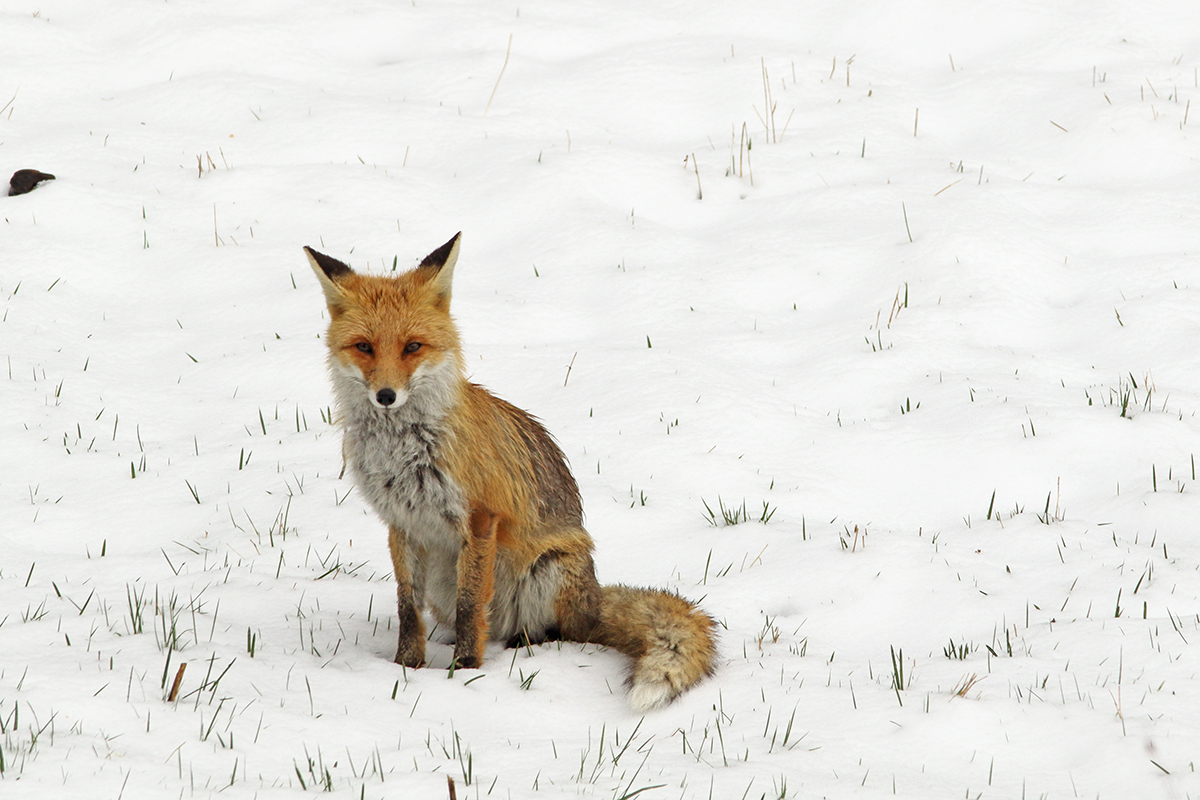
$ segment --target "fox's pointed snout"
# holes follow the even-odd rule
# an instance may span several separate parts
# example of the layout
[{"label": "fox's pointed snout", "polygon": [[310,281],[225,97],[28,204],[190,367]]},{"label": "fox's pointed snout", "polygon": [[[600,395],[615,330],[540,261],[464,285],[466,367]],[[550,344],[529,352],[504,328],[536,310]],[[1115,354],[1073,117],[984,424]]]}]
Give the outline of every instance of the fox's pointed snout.
[{"label": "fox's pointed snout", "polygon": [[398,390],[390,387],[383,387],[369,395],[373,405],[380,408],[387,409],[394,409],[404,405],[408,398],[408,393],[402,389]]}]

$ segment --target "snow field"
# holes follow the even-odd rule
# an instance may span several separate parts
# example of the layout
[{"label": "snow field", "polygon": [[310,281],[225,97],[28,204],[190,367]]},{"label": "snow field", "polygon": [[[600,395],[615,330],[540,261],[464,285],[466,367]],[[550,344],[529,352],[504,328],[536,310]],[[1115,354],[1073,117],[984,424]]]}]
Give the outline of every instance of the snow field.
[{"label": "snow field", "polygon": [[[1187,4],[924,4],[520,4],[18,2],[1,11],[0,156],[7,172],[34,166],[59,178],[0,204],[0,396],[7,412],[0,440],[0,777],[6,799],[68,792],[75,797],[445,797],[450,775],[460,797],[1197,797],[1199,588],[1195,488],[1200,195],[1194,142],[1197,11]],[[593,646],[491,647],[483,670],[446,673],[451,648],[434,643],[430,670],[395,667],[394,595],[382,527],[343,479],[324,365],[324,302],[299,248],[307,244],[372,272],[406,269],[458,230],[465,231],[453,302],[474,379],[543,419],[562,444],[581,486],[601,580],[669,587],[697,600],[723,625],[721,671],[668,709],[637,719],[624,701],[622,657]]]}]

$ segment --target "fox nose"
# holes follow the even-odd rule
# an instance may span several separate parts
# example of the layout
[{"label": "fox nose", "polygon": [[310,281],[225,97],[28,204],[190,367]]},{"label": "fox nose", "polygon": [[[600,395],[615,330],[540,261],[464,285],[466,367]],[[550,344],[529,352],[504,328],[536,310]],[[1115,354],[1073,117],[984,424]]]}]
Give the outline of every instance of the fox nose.
[{"label": "fox nose", "polygon": [[396,402],[397,396],[395,391],[390,388],[383,388],[378,391],[376,395],[377,402],[382,406],[389,406]]}]

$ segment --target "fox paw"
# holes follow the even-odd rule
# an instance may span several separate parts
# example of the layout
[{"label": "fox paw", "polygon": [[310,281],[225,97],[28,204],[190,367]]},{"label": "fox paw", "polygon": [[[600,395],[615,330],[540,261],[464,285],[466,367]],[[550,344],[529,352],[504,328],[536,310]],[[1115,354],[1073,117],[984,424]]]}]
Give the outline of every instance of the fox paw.
[{"label": "fox paw", "polygon": [[451,669],[455,670],[462,669],[478,669],[481,664],[481,658],[474,655],[456,655],[452,663]]},{"label": "fox paw", "polygon": [[417,650],[410,650],[403,647],[399,647],[394,662],[405,667],[415,669],[425,667],[425,659],[423,649]]}]

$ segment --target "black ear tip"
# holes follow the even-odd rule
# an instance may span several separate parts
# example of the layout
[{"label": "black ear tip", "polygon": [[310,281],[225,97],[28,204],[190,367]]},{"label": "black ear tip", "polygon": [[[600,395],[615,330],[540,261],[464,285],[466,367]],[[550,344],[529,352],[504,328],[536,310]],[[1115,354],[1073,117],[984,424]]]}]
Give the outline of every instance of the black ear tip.
[{"label": "black ear tip", "polygon": [[444,244],[424,258],[418,267],[431,267],[438,269],[444,266],[452,251],[459,242],[463,233],[460,231]]},{"label": "black ear tip", "polygon": [[353,274],[352,269],[347,265],[331,257],[314,250],[310,247],[304,245],[303,249],[310,259],[324,272],[326,276],[332,280],[347,275]]}]

